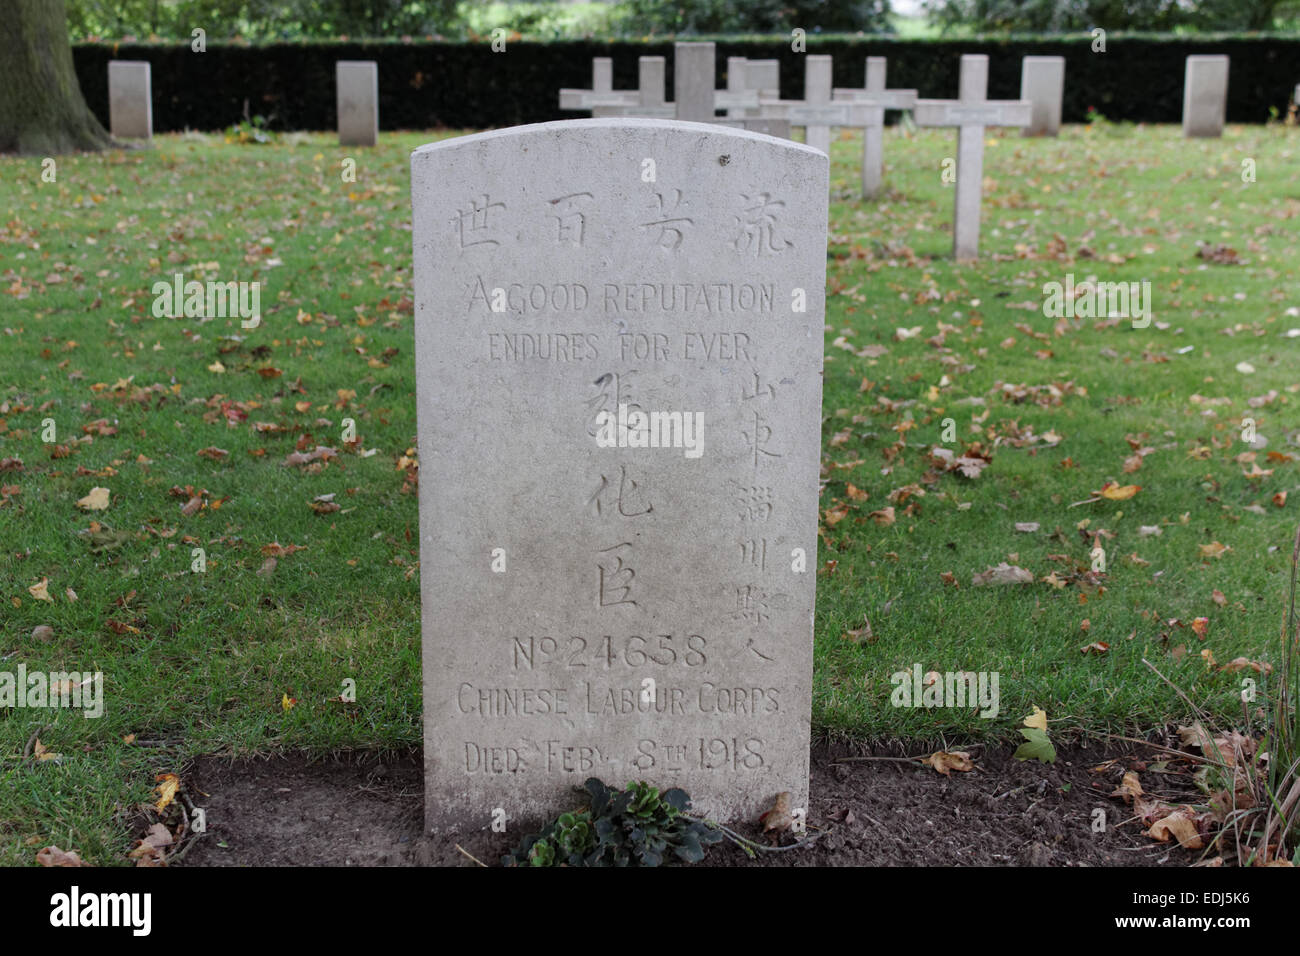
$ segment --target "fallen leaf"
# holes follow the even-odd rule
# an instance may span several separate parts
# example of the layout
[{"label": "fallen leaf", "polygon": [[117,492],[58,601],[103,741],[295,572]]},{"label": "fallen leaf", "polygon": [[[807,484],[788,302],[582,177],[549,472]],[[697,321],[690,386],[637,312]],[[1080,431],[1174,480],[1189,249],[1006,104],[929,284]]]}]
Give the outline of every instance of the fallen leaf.
[{"label": "fallen leaf", "polygon": [[763,825],[764,832],[789,830],[793,824],[791,802],[792,798],[790,792],[784,791],[777,794],[772,807],[759,816],[759,820]]},{"label": "fallen leaf", "polygon": [[53,844],[40,849],[36,855],[36,861],[41,865],[47,867],[84,867],[89,865],[80,859],[79,855],[74,851],[64,851]]},{"label": "fallen leaf", "polygon": [[99,511],[106,510],[109,506],[111,490],[102,487],[93,487],[90,493],[76,502],[78,508],[89,511]]},{"label": "fallen leaf", "polygon": [[42,580],[36,584],[29,586],[27,589],[34,599],[53,603],[53,599],[48,592],[48,578],[42,578]]},{"label": "fallen leaf", "polygon": [[165,773],[156,776],[157,785],[155,789],[159,795],[159,799],[155,805],[156,809],[160,812],[172,803],[175,798],[180,785],[180,778],[173,774]]},{"label": "fallen leaf", "polygon": [[950,775],[950,771],[967,772],[973,770],[973,763],[968,752],[952,752],[938,751],[923,760],[938,772],[946,776]]},{"label": "fallen leaf", "polygon": [[1132,805],[1135,799],[1145,794],[1140,782],[1138,772],[1129,771],[1124,774],[1120,786],[1109,795],[1123,799],[1126,804]]},{"label": "fallen leaf", "polygon": [[975,574],[972,578],[972,586],[985,586],[1007,584],[1025,584],[1034,582],[1034,575],[1026,569],[1011,565],[1005,562],[1001,562],[997,566]]}]

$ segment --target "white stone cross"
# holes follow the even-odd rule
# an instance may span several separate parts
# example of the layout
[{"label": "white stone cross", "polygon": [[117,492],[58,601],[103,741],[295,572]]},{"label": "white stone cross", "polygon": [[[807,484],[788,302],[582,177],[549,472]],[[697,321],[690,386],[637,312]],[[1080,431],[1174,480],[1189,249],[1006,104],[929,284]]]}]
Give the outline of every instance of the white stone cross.
[{"label": "white stone cross", "polygon": [[866,106],[861,176],[863,196],[869,198],[876,195],[881,185],[882,177],[884,119],[886,109],[910,110],[914,108],[918,95],[915,89],[886,89],[886,75],[887,61],[885,57],[868,57],[866,63],[865,89],[837,88],[833,90],[834,100],[848,100]]},{"label": "white stone cross", "polygon": [[[760,98],[779,99],[779,61],[774,59],[756,60],[743,57],[729,57],[727,71],[727,88],[729,92],[739,93],[748,90],[758,91]],[[761,108],[730,107],[727,113],[728,117],[733,119],[761,116]]]},{"label": "white stone cross", "polygon": [[954,255],[959,261],[978,258],[984,141],[984,129],[989,126],[1025,127],[1031,122],[1032,103],[1022,100],[987,100],[988,56],[980,54],[966,54],[961,57],[959,100],[917,100],[914,115],[916,125],[924,127],[958,127],[958,145],[954,226]]},{"label": "white stone cross", "polygon": [[613,90],[612,85],[612,60],[608,58],[593,58],[593,85],[591,90],[560,89],[560,109],[590,111],[597,118],[628,116],[659,118],[673,118],[675,108],[665,100],[665,59],[660,56],[643,56],[638,59],[638,88],[634,90]]},{"label": "white stone cross", "polygon": [[869,107],[854,100],[832,100],[832,57],[828,55],[807,55],[805,61],[805,91],[803,100],[760,99],[763,117],[786,119],[793,125],[805,127],[805,143],[829,154],[832,127],[862,127],[866,124]]}]

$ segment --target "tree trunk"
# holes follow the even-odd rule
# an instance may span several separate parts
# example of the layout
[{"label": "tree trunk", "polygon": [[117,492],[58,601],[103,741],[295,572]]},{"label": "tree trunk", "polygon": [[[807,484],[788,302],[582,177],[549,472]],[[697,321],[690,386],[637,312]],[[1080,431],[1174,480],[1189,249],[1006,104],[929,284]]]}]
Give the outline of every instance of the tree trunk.
[{"label": "tree trunk", "polygon": [[87,107],[73,65],[64,0],[7,0],[4,16],[0,16],[0,152],[47,156],[77,151],[101,150],[113,145],[111,138]]}]

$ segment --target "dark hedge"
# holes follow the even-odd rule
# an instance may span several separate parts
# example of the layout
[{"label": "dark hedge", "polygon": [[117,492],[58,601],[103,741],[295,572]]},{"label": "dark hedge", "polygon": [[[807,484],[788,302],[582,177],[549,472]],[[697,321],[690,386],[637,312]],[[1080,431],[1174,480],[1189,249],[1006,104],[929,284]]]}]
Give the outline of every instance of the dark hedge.
[{"label": "dark hedge", "polygon": [[[665,55],[671,99],[671,41],[510,41],[504,53],[491,53],[490,43],[423,40],[209,45],[206,53],[192,53],[188,44],[77,44],[73,49],[78,77],[90,108],[107,124],[107,62],[111,59],[148,59],[152,65],[155,131],[218,130],[242,118],[246,101],[250,116],[265,115],[273,129],[327,130],[335,128],[334,62],[339,59],[373,59],[379,62],[380,118],[383,129],[468,128],[498,127],[581,116],[556,108],[560,87],[589,88],[592,56],[613,56],[616,88],[635,87],[639,55]],[[1105,53],[1092,53],[1090,36],[964,40],[893,40],[870,37],[809,37],[808,52],[833,54],[836,86],[862,86],[866,55],[887,55],[889,87],[918,89],[924,98],[956,97],[959,54],[984,52],[990,56],[990,97],[1017,98],[1022,56],[1034,54],[1066,57],[1064,120],[1078,123],[1093,106],[1109,119],[1169,123],[1180,121],[1185,56],[1220,52],[1231,57],[1227,114],[1230,122],[1259,123],[1268,119],[1270,106],[1284,112],[1300,75],[1300,38],[1271,36],[1160,37],[1110,35]],[[718,87],[724,86],[727,56],[781,59],[783,96],[802,96],[803,61],[786,39],[717,37]]]}]

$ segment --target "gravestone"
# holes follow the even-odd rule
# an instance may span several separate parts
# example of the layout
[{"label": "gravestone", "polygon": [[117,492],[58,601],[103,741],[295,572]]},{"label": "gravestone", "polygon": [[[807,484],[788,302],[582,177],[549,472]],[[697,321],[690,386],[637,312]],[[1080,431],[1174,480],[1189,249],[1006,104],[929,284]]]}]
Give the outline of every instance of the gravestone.
[{"label": "gravestone", "polygon": [[954,256],[959,260],[975,259],[978,255],[981,195],[983,178],[984,129],[989,126],[1027,126],[1031,120],[1032,105],[1028,101],[986,100],[988,56],[979,54],[961,55],[958,101],[917,100],[914,116],[917,126],[956,126],[958,130],[958,154],[956,158],[956,188],[954,220]]},{"label": "gravestone", "polygon": [[378,140],[378,78],[376,61],[336,61],[337,114],[339,141],[340,145],[375,146]]},{"label": "gravestone", "polygon": [[[759,60],[742,57],[728,57],[727,86],[729,92],[737,93],[748,90],[757,93],[760,99],[778,99],[780,94],[779,83],[779,61],[772,59]],[[760,117],[761,107],[741,107],[733,106],[728,109],[728,117],[734,119],[748,117]]]},{"label": "gravestone", "polygon": [[1059,134],[1062,112],[1065,59],[1060,56],[1025,56],[1022,61],[1022,77],[1020,98],[1032,104],[1031,122],[1021,133],[1025,136],[1055,136]]},{"label": "gravestone", "polygon": [[1186,58],[1183,112],[1183,132],[1185,137],[1221,137],[1225,122],[1229,66],[1229,57],[1225,55],[1191,55]]},{"label": "gravestone", "polygon": [[661,118],[672,118],[675,111],[673,105],[665,102],[665,62],[662,56],[643,56],[638,59],[638,88],[634,90],[612,90],[612,61],[608,58],[593,58],[593,86],[591,90],[561,89],[559,96],[560,109],[588,111],[597,117],[631,116]]},{"label": "gravestone", "polygon": [[110,130],[113,137],[148,139],[152,138],[151,64],[147,61],[110,60],[108,66],[110,121]]},{"label": "gravestone", "polygon": [[418,423],[427,827],[431,833],[482,828],[499,807],[510,820],[532,821],[572,806],[572,788],[593,775],[619,787],[634,779],[687,789],[699,811],[721,820],[752,819],[785,790],[796,808],[807,806],[828,185],[828,159],[806,147],[719,126],[640,119],[584,119],[487,132],[423,146],[411,155]]},{"label": "gravestone", "polygon": [[849,88],[835,88],[833,94],[835,99],[854,101],[865,108],[863,150],[861,179],[863,196],[869,198],[877,195],[882,181],[884,118],[886,109],[912,110],[917,100],[917,91],[913,89],[886,89],[887,58],[883,57],[868,57],[866,63],[865,87],[861,89]]},{"label": "gravestone", "polygon": [[805,98],[801,100],[760,100],[763,116],[788,120],[792,125],[805,127],[805,143],[829,154],[832,127],[865,127],[870,107],[851,99],[832,100],[832,57],[828,55],[808,55],[805,60]]},{"label": "gravestone", "polygon": [[759,97],[756,91],[743,88],[723,90],[715,90],[715,44],[711,42],[679,42],[674,44],[674,89],[675,119],[696,122],[714,122],[718,109],[725,109],[730,113],[732,109],[758,107]]}]

